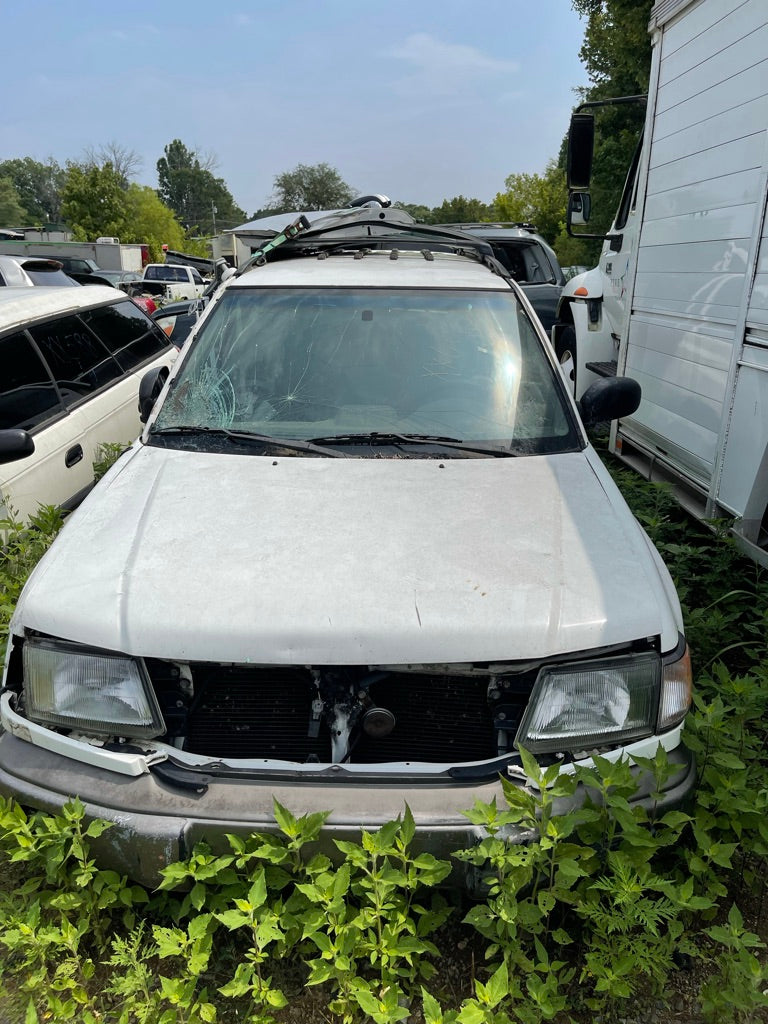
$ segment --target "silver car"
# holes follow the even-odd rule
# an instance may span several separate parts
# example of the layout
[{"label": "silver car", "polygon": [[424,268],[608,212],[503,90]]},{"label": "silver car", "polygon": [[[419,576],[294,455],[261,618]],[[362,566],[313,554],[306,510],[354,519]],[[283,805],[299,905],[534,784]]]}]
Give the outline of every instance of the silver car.
[{"label": "silver car", "polygon": [[677,769],[660,797],[641,772],[637,800],[673,808],[689,796],[696,774],[680,735],[691,697],[690,667],[677,598],[668,573],[589,443],[583,423],[635,409],[640,390],[624,377],[601,383],[576,406],[524,292],[486,252],[399,222],[395,212],[377,208],[354,220],[285,233],[285,259],[255,260],[216,292],[170,371],[147,374],[139,401],[147,423],[141,438],[75,512],[29,581],[14,614],[1,707],[0,790],[25,804],[54,811],[77,793],[90,816],[113,820],[98,849],[101,860],[151,885],[165,863],[185,856],[198,839],[222,846],[226,834],[275,829],[273,797],[295,812],[330,810],[322,841],[355,837],[412,808],[417,846],[443,855],[478,841],[483,833],[462,814],[477,800],[504,802],[501,777],[524,786],[520,746],[568,771],[593,757],[650,757],[662,746]]}]

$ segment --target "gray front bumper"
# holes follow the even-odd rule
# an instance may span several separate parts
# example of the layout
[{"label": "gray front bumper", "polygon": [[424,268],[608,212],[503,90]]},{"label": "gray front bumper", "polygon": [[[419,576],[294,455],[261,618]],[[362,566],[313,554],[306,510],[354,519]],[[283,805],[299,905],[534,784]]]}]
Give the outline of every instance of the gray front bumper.
[{"label": "gray front bumper", "polygon": [[[226,833],[278,832],[273,813],[273,797],[298,817],[307,812],[332,811],[322,832],[319,847],[330,855],[336,852],[333,839],[359,841],[361,828],[371,831],[402,814],[407,802],[416,821],[415,852],[427,851],[445,859],[458,850],[476,845],[485,835],[462,814],[477,800],[505,805],[500,781],[465,784],[360,785],[348,783],[282,783],[275,785],[235,780],[214,780],[203,793],[171,787],[148,773],[135,777],[124,776],[53,753],[4,732],[0,735],[0,793],[27,807],[57,814],[68,799],[77,795],[85,806],[87,820],[106,819],[115,824],[91,844],[97,862],[151,888],[159,884],[163,866],[188,856],[196,842],[204,840],[216,851],[228,850]],[[661,811],[683,806],[692,796],[696,775],[692,757],[683,746],[669,753],[670,761],[680,766],[656,808]],[[651,808],[652,780],[638,771],[640,785],[636,800]],[[467,876],[464,865],[456,864],[455,882],[473,889],[477,883],[474,870]],[[509,835],[510,841],[526,841],[528,832]]]}]

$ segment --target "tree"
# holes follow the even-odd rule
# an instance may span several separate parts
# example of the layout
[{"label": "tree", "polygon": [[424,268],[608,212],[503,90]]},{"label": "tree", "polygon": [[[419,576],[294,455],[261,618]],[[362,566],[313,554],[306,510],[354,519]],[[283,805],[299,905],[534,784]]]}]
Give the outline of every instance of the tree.
[{"label": "tree", "polygon": [[16,227],[23,226],[27,219],[27,214],[20,202],[18,193],[11,179],[7,177],[0,177],[0,227]]},{"label": "tree", "polygon": [[127,189],[131,179],[140,169],[143,163],[143,158],[134,151],[130,150],[113,140],[101,146],[97,149],[91,146],[85,149],[85,165],[102,167],[105,163],[111,163],[116,173],[121,180],[122,188]]},{"label": "tree", "polygon": [[460,195],[449,200],[445,200],[440,206],[432,209],[429,223],[433,224],[466,222],[487,221],[493,219],[493,209],[479,199],[470,199]]},{"label": "tree", "polygon": [[[223,179],[215,177],[211,171],[201,163],[195,151],[191,150],[178,138],[164,147],[164,155],[157,163],[159,186],[158,193],[162,201],[174,212],[181,223],[189,233],[212,234],[218,229],[235,227],[246,219],[246,213],[237,206]],[[204,161],[210,166],[214,158],[207,156]]]},{"label": "tree", "polygon": [[403,210],[408,213],[417,221],[423,223],[432,223],[432,209],[424,205],[418,204],[413,204],[397,201],[393,203],[393,207]]},{"label": "tree", "polygon": [[534,223],[538,232],[552,245],[564,226],[567,200],[567,192],[564,172],[554,161],[550,161],[544,174],[510,174],[505,181],[506,192],[497,194],[494,205],[497,217],[502,220]]},{"label": "tree", "polygon": [[61,218],[61,190],[64,184],[65,172],[53,158],[44,163],[28,157],[10,159],[0,162],[0,177],[9,178],[16,189],[19,201],[26,212],[28,221],[41,224],[50,222],[57,223]]},{"label": "tree", "polygon": [[281,173],[274,178],[274,191],[270,203],[274,213],[307,210],[305,211],[336,209],[348,206],[357,194],[355,190],[343,181],[338,171],[325,162],[314,165],[299,164],[292,170]]},{"label": "tree", "polygon": [[93,240],[100,236],[110,236],[123,237],[127,222],[126,195],[121,183],[121,178],[109,161],[103,167],[89,166],[73,163],[67,165],[66,179],[62,191],[62,215],[69,226],[76,240]]},{"label": "tree", "polygon": [[[647,30],[653,0],[572,0],[573,7],[587,22],[580,56],[592,84],[583,93],[583,99],[593,101],[614,97],[643,94],[648,90],[651,56],[651,39]],[[593,217],[588,230],[597,233],[607,231],[617,208],[628,169],[644,123],[645,107],[642,103],[599,108],[596,117],[596,129],[591,190]],[[593,262],[601,246],[600,242],[583,242],[585,262]]]},{"label": "tree", "polygon": [[148,244],[151,260],[155,262],[163,262],[163,243],[171,249],[188,252],[190,247],[183,229],[172,211],[160,199],[155,190],[150,187],[131,183],[126,192],[126,224],[121,240],[130,243]]}]

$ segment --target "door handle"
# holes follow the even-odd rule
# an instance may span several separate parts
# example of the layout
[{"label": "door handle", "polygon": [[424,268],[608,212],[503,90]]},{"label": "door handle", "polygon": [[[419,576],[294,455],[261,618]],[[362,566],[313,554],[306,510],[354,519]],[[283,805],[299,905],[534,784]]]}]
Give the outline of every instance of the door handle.
[{"label": "door handle", "polygon": [[83,451],[82,446],[78,443],[72,447],[66,452],[65,459],[65,464],[67,468],[71,468],[83,459]]}]

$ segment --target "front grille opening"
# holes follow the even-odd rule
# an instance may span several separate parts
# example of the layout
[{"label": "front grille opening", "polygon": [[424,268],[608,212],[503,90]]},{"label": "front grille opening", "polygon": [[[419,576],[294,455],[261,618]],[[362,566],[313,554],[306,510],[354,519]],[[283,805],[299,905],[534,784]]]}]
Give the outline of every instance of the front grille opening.
[{"label": "front grille opening", "polygon": [[497,750],[493,722],[487,696],[488,679],[439,676],[393,675],[371,688],[371,695],[375,704],[392,712],[395,718],[394,728],[387,737],[371,737],[361,730],[349,760],[360,763],[411,761],[460,763],[495,757]]},{"label": "front grille opening", "polygon": [[[510,750],[535,679],[535,670],[516,677],[514,683],[496,681],[488,674],[454,675],[446,671],[402,672],[370,669],[366,666],[330,668],[226,666],[197,664],[188,667],[193,679],[182,680],[178,667],[159,661],[146,661],[168,729],[166,740],[186,751],[214,759],[278,760],[300,763],[344,763],[357,764],[416,763],[453,764],[490,760]],[[371,727],[371,719],[386,723],[384,728]]]},{"label": "front grille opening", "polygon": [[253,670],[233,668],[217,672],[200,673],[202,680],[201,694],[191,707],[187,722],[185,750],[214,757],[278,759],[301,762],[312,760],[328,763],[331,759],[330,734],[321,722],[317,737],[310,736],[314,690],[311,678],[299,671],[289,669]]}]

